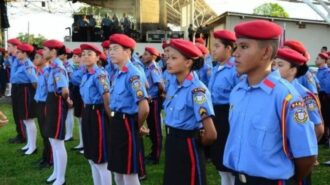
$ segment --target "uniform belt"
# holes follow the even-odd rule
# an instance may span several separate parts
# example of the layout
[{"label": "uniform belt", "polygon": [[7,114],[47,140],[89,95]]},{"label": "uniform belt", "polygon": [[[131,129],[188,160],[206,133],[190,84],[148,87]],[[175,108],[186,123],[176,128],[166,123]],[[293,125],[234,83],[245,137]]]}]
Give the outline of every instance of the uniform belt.
[{"label": "uniform belt", "polygon": [[[253,184],[266,184],[268,182],[277,182],[281,180],[275,180],[269,179],[262,177],[249,176],[249,175],[242,173],[234,173],[234,174],[239,181],[244,184],[246,183]],[[293,178],[292,178],[288,180],[286,180],[286,182],[290,182],[293,181]]]},{"label": "uniform belt", "polygon": [[167,135],[170,135],[178,137],[187,138],[198,137],[200,136],[200,132],[199,128],[198,130],[184,130],[171,127],[167,126],[166,129]]},{"label": "uniform belt", "polygon": [[25,83],[21,84],[12,84],[12,87],[28,87],[32,86],[32,83]]},{"label": "uniform belt", "polygon": [[86,104],[85,103],[84,108],[89,109],[93,109],[91,110],[103,108],[104,106],[104,104]]},{"label": "uniform belt", "polygon": [[119,119],[125,119],[127,117],[134,117],[138,115],[136,114],[132,114],[134,115],[130,114],[119,112],[112,111],[110,115],[112,117],[110,118]]}]

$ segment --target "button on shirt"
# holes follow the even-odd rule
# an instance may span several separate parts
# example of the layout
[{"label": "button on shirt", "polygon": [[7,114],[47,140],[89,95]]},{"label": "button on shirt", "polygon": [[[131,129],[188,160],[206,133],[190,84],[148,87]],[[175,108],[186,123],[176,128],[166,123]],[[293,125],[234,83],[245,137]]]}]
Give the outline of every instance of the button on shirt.
[{"label": "button on shirt", "polygon": [[35,83],[37,83],[37,79],[36,70],[33,64],[30,59],[25,59],[27,60],[21,61],[15,60],[16,65],[15,63],[14,67],[15,66],[12,73],[11,71],[11,83],[16,84]]},{"label": "button on shirt", "polygon": [[142,82],[139,70],[129,61],[121,70],[117,70],[114,78],[112,86],[110,88],[110,109],[113,111],[129,114],[136,114],[138,111],[138,103],[142,100],[148,97],[144,83]]},{"label": "button on shirt", "polygon": [[214,116],[214,112],[212,104],[211,97],[210,93],[204,84],[200,80],[196,79],[192,73],[190,73],[183,82],[181,86],[177,83],[177,80],[171,80],[163,106],[164,106],[165,116],[165,124],[171,127],[184,130],[194,130],[202,128],[202,120],[210,116]]},{"label": "button on shirt", "polygon": [[80,87],[80,93],[82,97],[84,104],[102,104],[103,102],[103,96],[104,94],[109,92],[109,87],[110,89],[109,83],[109,79],[107,75],[106,71],[96,65],[94,65],[92,69],[85,72],[82,78],[82,81]]},{"label": "button on shirt", "polygon": [[61,60],[58,58],[56,58],[50,65],[50,71],[47,83],[48,92],[52,92],[61,93],[61,89],[64,88],[68,88],[69,83],[68,80],[68,76],[66,71]]},{"label": "button on shirt", "polygon": [[317,155],[318,148],[314,129],[314,125],[309,119],[305,105],[302,98],[290,83],[282,79],[278,71],[271,72],[260,84],[253,86],[249,86],[246,78],[241,81],[233,90],[230,96],[230,110],[229,117],[230,129],[224,153],[224,165],[237,172],[244,173],[251,176],[260,177],[277,180],[286,180],[293,176],[295,171],[294,167],[294,163],[291,157],[296,158]]},{"label": "button on shirt", "polygon": [[209,82],[208,87],[211,92],[212,97],[212,101],[214,105],[218,105],[229,104],[229,97],[231,92],[234,87],[239,81],[239,77],[237,73],[236,69],[233,64],[231,64],[228,60],[225,64],[221,65],[222,64],[217,64],[213,69],[211,75],[210,81]]}]

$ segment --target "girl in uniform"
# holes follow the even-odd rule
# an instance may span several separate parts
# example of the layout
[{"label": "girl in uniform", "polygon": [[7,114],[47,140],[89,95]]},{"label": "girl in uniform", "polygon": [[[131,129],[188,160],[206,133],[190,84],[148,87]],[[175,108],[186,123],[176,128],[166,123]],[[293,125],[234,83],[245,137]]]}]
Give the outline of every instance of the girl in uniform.
[{"label": "girl in uniform", "polygon": [[231,91],[234,87],[239,81],[238,75],[234,66],[232,62],[232,53],[234,49],[234,43],[236,40],[235,34],[229,31],[225,30],[219,30],[214,32],[215,41],[212,50],[212,54],[214,59],[218,61],[217,65],[213,68],[210,80],[208,86],[212,96],[213,106],[215,113],[213,119],[218,135],[216,142],[211,145],[210,150],[210,156],[214,165],[219,172],[221,179],[221,185],[234,185],[234,177],[230,170],[223,165],[223,158],[224,150],[227,138],[229,131],[229,124],[228,120],[229,110],[229,96]]},{"label": "girl in uniform", "polygon": [[34,60],[34,64],[37,68],[38,79],[38,83],[36,91],[34,98],[37,104],[36,109],[36,113],[38,121],[40,133],[42,137],[43,141],[44,148],[43,149],[42,158],[39,164],[41,167],[45,166],[50,165],[53,163],[52,156],[52,152],[49,140],[45,132],[46,124],[45,119],[46,121],[46,108],[47,88],[47,84],[46,82],[49,76],[49,62],[43,58],[43,51],[41,50],[37,50]]},{"label": "girl in uniform", "polygon": [[140,72],[130,60],[132,54],[135,47],[136,43],[133,39],[123,34],[113,34],[110,38],[110,55],[112,62],[118,66],[110,90],[110,104],[111,114],[109,128],[110,132],[109,147],[108,169],[115,173],[115,180],[117,185],[139,185],[138,172],[138,156],[140,148],[139,137],[139,130],[148,116],[149,108],[147,98],[147,94],[145,86],[141,79]]},{"label": "girl in uniform", "polygon": [[13,88],[16,88],[15,93],[16,101],[23,106],[19,106],[17,111],[18,119],[23,121],[26,128],[27,138],[27,143],[22,149],[25,153],[25,155],[29,155],[33,154],[36,150],[36,145],[37,131],[36,126],[34,121],[35,115],[35,110],[34,112],[35,104],[34,98],[37,79],[36,72],[32,62],[29,58],[29,56],[34,50],[33,46],[24,43],[17,46],[17,56],[16,54],[17,63],[15,71],[12,74],[12,83],[15,84]]},{"label": "girl in uniform", "polygon": [[90,44],[82,44],[80,47],[82,51],[82,62],[86,67],[86,71],[82,79],[80,86],[80,92],[84,105],[84,113],[82,117],[82,129],[84,144],[84,154],[91,166],[94,184],[95,185],[112,185],[111,174],[107,167],[108,163],[107,154],[108,151],[107,146],[108,137],[107,128],[109,124],[110,109],[109,108],[109,82],[106,71],[96,65],[99,60],[99,57],[102,52],[95,46]]},{"label": "girl in uniform", "polygon": [[65,184],[65,175],[67,163],[67,153],[65,147],[64,141],[65,137],[65,122],[68,110],[68,106],[72,106],[72,102],[69,97],[68,80],[68,75],[66,71],[62,61],[57,57],[65,53],[65,47],[63,43],[59,41],[55,40],[48,40],[43,43],[43,53],[46,60],[50,58],[50,62],[49,76],[47,80],[47,87],[48,93],[46,101],[46,135],[50,140],[51,145],[53,150],[53,155],[54,167],[52,175],[45,181],[48,183],[53,183],[53,185],[60,185]]},{"label": "girl in uniform", "polygon": [[82,62],[81,61],[81,49],[79,48],[73,49],[72,66],[73,71],[71,77],[72,88],[72,92],[70,93],[72,96],[73,103],[74,109],[74,115],[77,119],[78,117],[79,133],[79,143],[77,146],[73,147],[73,150],[83,151],[83,141],[81,127],[81,119],[82,115],[83,105],[82,99],[80,93],[80,85],[82,78],[83,74],[85,73],[86,69]]},{"label": "girl in uniform", "polygon": [[167,61],[167,69],[169,73],[173,74],[177,77],[170,81],[165,101],[163,105],[165,113],[165,124],[167,127],[167,134],[165,146],[165,162],[164,185],[172,185],[176,184],[185,185],[195,184],[202,185],[206,184],[205,165],[204,151],[202,145],[210,144],[216,139],[217,134],[211,117],[214,115],[211,99],[211,95],[206,87],[200,80],[196,79],[192,71],[200,69],[203,63],[202,54],[198,48],[194,44],[189,41],[178,39],[174,39],[170,41],[169,53],[169,57]]},{"label": "girl in uniform", "polygon": [[[299,83],[298,78],[305,75],[308,70],[307,62],[308,60],[307,58],[296,51],[288,48],[280,48],[277,53],[277,57],[275,60],[282,77],[290,82],[302,97],[306,105],[309,118],[314,124],[317,139],[320,139],[324,133],[323,121],[320,110],[320,103],[317,96],[312,92]],[[303,185],[311,185],[311,173],[303,181]],[[298,114],[294,116],[299,116]]]}]

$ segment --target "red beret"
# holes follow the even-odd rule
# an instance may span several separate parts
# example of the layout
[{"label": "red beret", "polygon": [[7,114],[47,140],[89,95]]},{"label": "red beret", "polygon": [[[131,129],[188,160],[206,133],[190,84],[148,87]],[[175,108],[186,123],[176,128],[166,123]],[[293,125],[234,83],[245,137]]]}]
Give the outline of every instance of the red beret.
[{"label": "red beret", "polygon": [[134,49],[136,45],[136,44],[135,40],[131,38],[124,34],[113,34],[113,35],[109,37],[110,44],[115,43],[113,44],[118,44],[124,47]]},{"label": "red beret", "polygon": [[202,53],[204,55],[208,54],[208,50],[205,46],[200,44],[201,45],[197,45],[198,48]]},{"label": "red beret", "polygon": [[7,43],[17,46],[22,44],[22,43],[19,39],[15,38],[7,40]]},{"label": "red beret", "polygon": [[71,54],[72,53],[71,49],[67,48],[66,49],[66,54]]},{"label": "red beret", "polygon": [[330,56],[326,53],[319,53],[319,55],[317,55],[323,59],[327,60],[329,57]]},{"label": "red beret", "polygon": [[303,65],[307,63],[307,58],[305,57],[300,53],[292,49],[288,48],[279,48],[277,54],[277,58],[280,58],[289,62],[292,63],[299,65]]},{"label": "red beret", "polygon": [[146,47],[145,50],[146,51],[153,55],[158,56],[160,56],[160,54],[156,48],[150,47]]},{"label": "red beret", "polygon": [[328,52],[327,53],[327,54],[330,59],[330,51]]},{"label": "red beret", "polygon": [[17,49],[22,51],[25,52],[30,53],[34,51],[34,47],[32,45],[25,43],[23,43],[19,45],[18,44]]},{"label": "red beret", "polygon": [[63,47],[64,45],[64,43],[57,40],[51,39],[53,40],[48,40],[44,42],[43,41],[43,46],[44,46],[50,49],[59,49]]},{"label": "red beret", "polygon": [[180,53],[188,58],[194,58],[201,57],[203,55],[201,51],[191,42],[186,40],[180,39],[172,39],[170,43],[170,46],[179,51]]},{"label": "red beret", "polygon": [[236,40],[236,37],[234,33],[227,30],[218,30],[220,31],[215,31],[213,35],[214,35],[215,38],[220,39],[227,40],[233,42],[237,41]]},{"label": "red beret", "polygon": [[76,48],[73,50],[73,54],[76,55],[81,55],[81,49],[80,48]]},{"label": "red beret", "polygon": [[205,45],[205,42],[203,38],[197,38],[196,40],[195,38],[195,43],[199,43],[200,44]]},{"label": "red beret", "polygon": [[103,53],[101,53],[99,57],[102,62],[106,62],[107,60],[107,58],[105,54]]},{"label": "red beret", "polygon": [[164,40],[162,43],[162,48],[164,49],[169,46],[170,41],[168,40]]},{"label": "red beret", "polygon": [[287,40],[286,42],[285,40],[284,46],[286,46],[300,53],[304,56],[309,60],[310,58],[310,56],[307,51],[303,44],[304,43],[299,42],[301,41],[293,40]]},{"label": "red beret", "polygon": [[261,20],[255,20],[253,21],[249,21],[241,23],[235,26],[234,30],[235,30],[236,37],[251,38],[251,39],[262,40],[267,40],[278,39],[282,32],[282,28],[278,25],[269,21]]},{"label": "red beret", "polygon": [[98,48],[98,47],[93,44],[82,44],[80,45],[81,51],[87,50],[91,50],[95,52],[96,54],[100,56],[101,52],[102,53]]},{"label": "red beret", "polygon": [[43,50],[42,49],[38,49],[36,52],[36,54],[43,56]]},{"label": "red beret", "polygon": [[106,40],[102,42],[101,46],[106,49],[108,49],[110,45],[110,41],[108,40]]}]

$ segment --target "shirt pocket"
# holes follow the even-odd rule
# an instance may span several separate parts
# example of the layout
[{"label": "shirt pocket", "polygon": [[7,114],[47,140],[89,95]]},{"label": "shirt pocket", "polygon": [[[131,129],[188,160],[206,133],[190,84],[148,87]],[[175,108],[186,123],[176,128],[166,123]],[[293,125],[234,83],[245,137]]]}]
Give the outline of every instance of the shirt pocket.
[{"label": "shirt pocket", "polygon": [[270,123],[275,122],[271,120],[264,120],[257,116],[256,118],[252,120],[251,128],[250,129],[250,133],[249,133],[251,138],[250,141],[250,145],[256,148],[261,152],[266,153],[264,152],[269,152],[273,150],[276,150],[281,143],[281,136],[279,130],[275,127],[269,128],[269,125],[267,125],[268,121]]},{"label": "shirt pocket", "polygon": [[187,109],[185,105],[186,104],[180,103],[182,104],[178,104],[173,106],[174,112],[174,118],[177,120],[185,120],[184,118],[186,114],[186,109]]}]

